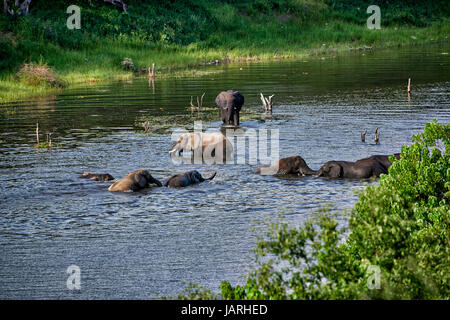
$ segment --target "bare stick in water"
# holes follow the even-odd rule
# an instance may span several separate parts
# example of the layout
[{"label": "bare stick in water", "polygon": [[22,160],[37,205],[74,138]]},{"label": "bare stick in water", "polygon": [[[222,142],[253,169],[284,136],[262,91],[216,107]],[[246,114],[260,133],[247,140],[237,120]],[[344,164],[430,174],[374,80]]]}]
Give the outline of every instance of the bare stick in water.
[{"label": "bare stick in water", "polygon": [[148,68],[149,78],[153,79],[155,76],[155,65],[153,62],[151,70],[150,67]]},{"label": "bare stick in water", "polygon": [[261,92],[260,94],[260,98],[262,102],[264,109],[265,113],[272,113],[272,103],[273,105],[272,99],[274,96],[274,94],[270,96],[269,97],[269,98],[264,97],[264,96]]},{"label": "bare stick in water", "polygon": [[379,135],[380,137],[379,127],[377,127],[375,131],[374,138],[374,140],[375,144],[379,144]]},{"label": "bare stick in water", "polygon": [[39,124],[37,121],[36,128],[36,139],[38,146],[40,142],[39,139]]},{"label": "bare stick in water", "polygon": [[365,142],[365,137],[367,132],[366,128],[365,130],[361,132],[361,141],[364,142]]}]

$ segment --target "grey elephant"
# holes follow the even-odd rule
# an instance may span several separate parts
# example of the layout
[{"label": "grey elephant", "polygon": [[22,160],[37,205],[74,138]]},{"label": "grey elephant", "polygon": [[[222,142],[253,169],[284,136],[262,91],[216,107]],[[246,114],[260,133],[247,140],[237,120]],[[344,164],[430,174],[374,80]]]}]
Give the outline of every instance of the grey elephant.
[{"label": "grey elephant", "polygon": [[158,185],[156,186],[162,187],[161,182],[154,178],[152,176],[147,170],[140,169],[129,173],[126,177],[112,184],[108,189],[109,191],[114,192],[129,192],[138,191],[149,187],[153,184]]},{"label": "grey elephant", "polygon": [[186,172],[182,174],[175,175],[169,178],[164,184],[164,186],[174,188],[184,187],[202,182],[206,181],[207,180],[211,180],[215,177],[216,173],[215,171],[211,177],[207,178],[203,178],[201,174],[198,171],[194,170],[192,171]]},{"label": "grey elephant", "polygon": [[[373,155],[365,159],[370,159],[378,161],[386,170],[387,171],[392,164],[390,160],[389,159],[390,155]],[[396,153],[392,155],[395,159],[399,160],[400,158],[400,153]],[[363,160],[365,160],[364,159],[360,159]]]},{"label": "grey elephant", "polygon": [[366,179],[374,177],[378,177],[382,174],[387,174],[388,172],[386,168],[378,161],[374,159],[367,159],[362,159],[355,162],[345,161],[329,161],[324,164],[317,172],[317,176],[321,177],[338,178],[363,179]]},{"label": "grey elephant", "polygon": [[313,175],[317,174],[317,171],[310,169],[305,161],[301,156],[297,155],[298,156],[293,156],[285,158],[280,159],[277,163],[271,166],[262,166],[258,168],[255,172],[256,174],[267,175],[286,175],[293,174],[301,176]]},{"label": "grey elephant", "polygon": [[244,96],[238,91],[229,90],[221,92],[216,98],[215,101],[216,105],[220,108],[221,119],[225,125],[230,125],[239,126],[240,122],[239,121],[239,113],[244,103]]}]

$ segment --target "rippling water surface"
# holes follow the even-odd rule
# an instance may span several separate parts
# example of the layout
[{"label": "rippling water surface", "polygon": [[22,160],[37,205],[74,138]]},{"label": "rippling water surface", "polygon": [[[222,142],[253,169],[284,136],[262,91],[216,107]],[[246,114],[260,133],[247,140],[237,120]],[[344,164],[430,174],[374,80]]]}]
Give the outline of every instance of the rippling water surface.
[{"label": "rippling water surface", "polygon": [[[280,129],[280,158],[300,154],[314,170],[328,160],[356,160],[370,155],[399,152],[401,145],[410,143],[412,135],[423,130],[424,124],[434,118],[443,123],[450,123],[450,63],[448,46],[441,47],[388,50],[323,59],[247,64],[235,64],[205,68],[209,73],[200,77],[157,79],[153,87],[144,79],[67,90],[60,94],[0,106],[0,298],[19,298],[147,299],[179,293],[185,285],[184,280],[193,281],[215,290],[224,278],[236,284],[251,265],[247,256],[255,246],[256,237],[270,220],[278,220],[280,213],[292,224],[298,225],[329,204],[335,212],[351,208],[357,200],[356,192],[368,182],[324,179],[311,177],[283,179],[253,175],[256,165],[174,165],[167,153],[172,145],[169,134],[158,136],[136,134],[134,125],[137,117],[185,113],[191,97],[206,92],[204,105],[213,105],[218,92],[231,88],[242,92],[246,100],[244,108],[260,109],[259,93],[274,94],[275,121],[245,121],[242,126],[258,129]],[[182,189],[157,188],[132,194],[111,193],[106,190],[109,184],[77,179],[81,171],[107,172],[118,178],[138,168],[147,168],[160,181],[176,173],[197,169],[206,175],[218,171],[213,181]],[[40,124],[43,140],[45,132],[53,132],[53,142],[60,146],[51,152],[33,148],[36,120]],[[81,268],[81,291],[69,291],[66,286],[66,268],[73,263]],[[373,144],[373,132],[377,126],[381,128],[380,145]],[[412,95],[409,101],[405,91],[408,77],[412,78]],[[366,143],[360,142],[360,131],[367,129]],[[216,121],[205,125],[217,129],[221,122]]]}]

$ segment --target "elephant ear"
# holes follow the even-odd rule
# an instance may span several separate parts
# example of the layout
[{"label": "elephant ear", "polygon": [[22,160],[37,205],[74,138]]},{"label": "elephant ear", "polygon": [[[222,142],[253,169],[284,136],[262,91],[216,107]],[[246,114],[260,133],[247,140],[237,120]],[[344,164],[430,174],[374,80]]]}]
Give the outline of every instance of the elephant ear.
[{"label": "elephant ear", "polygon": [[143,172],[137,174],[136,179],[137,184],[142,188],[144,188],[148,186],[151,175]]},{"label": "elephant ear", "polygon": [[226,105],[226,99],[224,95],[225,95],[225,92],[222,92],[216,97],[215,102],[217,106],[221,107],[225,105]]},{"label": "elephant ear", "polygon": [[202,144],[202,135],[198,133],[194,133],[190,135],[189,142],[189,148],[191,148],[191,150],[195,150],[199,148]]},{"label": "elephant ear", "polygon": [[329,167],[329,176],[332,177],[337,178],[342,177],[342,166],[339,164],[335,163],[331,163]]},{"label": "elephant ear", "polygon": [[200,173],[197,171],[192,171],[191,174],[191,180],[195,182],[196,183],[203,182],[204,180]]},{"label": "elephant ear", "polygon": [[234,97],[233,106],[238,110],[240,110],[242,107],[244,103],[244,98],[242,94],[240,92],[236,91],[233,95]]}]

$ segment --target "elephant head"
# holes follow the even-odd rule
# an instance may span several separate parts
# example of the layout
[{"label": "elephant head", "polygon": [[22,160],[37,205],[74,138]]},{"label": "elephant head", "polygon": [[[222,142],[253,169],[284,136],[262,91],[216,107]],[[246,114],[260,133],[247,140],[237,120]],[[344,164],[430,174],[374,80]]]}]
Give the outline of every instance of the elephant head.
[{"label": "elephant head", "polygon": [[136,170],[132,176],[136,181],[141,188],[145,188],[152,184],[154,184],[158,186],[158,187],[162,187],[162,183],[158,180],[153,177],[152,176],[147,170],[138,170],[137,172]]},{"label": "elephant head", "polygon": [[207,178],[203,178],[201,174],[197,171],[195,170],[191,170],[193,171],[189,171],[182,174],[178,174],[171,177],[164,183],[164,186],[174,188],[184,187],[202,182],[206,181],[207,180],[211,180],[215,177],[216,173],[215,171],[211,177]]},{"label": "elephant head", "polygon": [[318,169],[317,176],[321,176],[334,178],[338,178],[343,176],[343,166],[338,163],[334,161],[328,161],[330,162],[326,162],[319,170]]},{"label": "elephant head", "polygon": [[316,175],[317,171],[310,169],[305,160],[301,156],[297,155],[298,156],[293,156],[281,159],[277,161],[274,165],[270,166],[262,166],[257,169],[255,173],[263,175],[284,175],[293,174],[301,176]]},{"label": "elephant head", "polygon": [[202,139],[200,135],[196,133],[186,133],[181,135],[172,148],[169,152],[172,155],[179,156],[182,152],[186,152],[191,151],[196,149],[201,145],[201,141]]},{"label": "elephant head", "polygon": [[114,192],[128,192],[137,191],[148,187],[152,184],[156,184],[157,186],[162,187],[161,182],[151,176],[151,174],[146,170],[137,170],[130,173],[127,176],[111,185],[107,190]]},{"label": "elephant head", "polygon": [[237,91],[229,90],[221,92],[216,98],[215,101],[221,112],[221,118],[224,124],[238,126],[239,124],[239,113],[244,103],[244,98],[242,94]]},{"label": "elephant head", "polygon": [[192,182],[196,183],[203,182],[207,180],[211,180],[215,177],[216,173],[215,171],[214,173],[211,177],[207,178],[203,178],[201,174],[198,171],[194,170],[187,173],[187,174]]},{"label": "elephant head", "polygon": [[300,156],[294,156],[294,163],[293,167],[294,169],[294,173],[296,173],[301,176],[313,175],[317,173],[317,171],[310,169],[305,160]]}]

